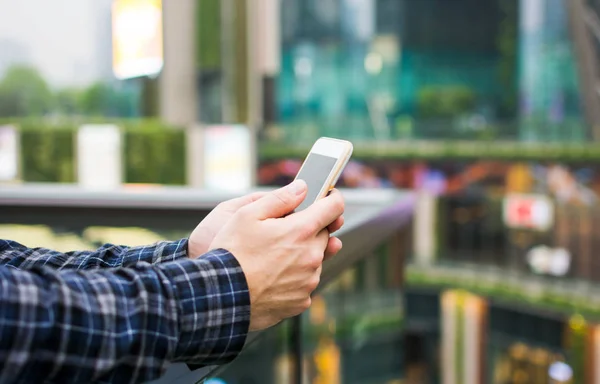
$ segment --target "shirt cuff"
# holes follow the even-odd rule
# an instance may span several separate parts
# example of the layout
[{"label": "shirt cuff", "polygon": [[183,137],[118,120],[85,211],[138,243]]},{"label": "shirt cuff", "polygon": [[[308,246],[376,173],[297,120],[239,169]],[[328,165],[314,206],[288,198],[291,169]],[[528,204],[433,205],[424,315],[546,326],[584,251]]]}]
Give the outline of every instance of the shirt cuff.
[{"label": "shirt cuff", "polygon": [[179,341],[173,360],[186,362],[190,364],[219,365],[232,361],[242,351],[249,330],[250,316],[250,297],[246,278],[238,262],[232,254],[225,250],[220,249],[211,251],[196,260],[189,259],[165,264],[161,268],[169,278],[174,289],[178,306]]},{"label": "shirt cuff", "polygon": [[161,241],[149,246],[132,247],[127,250],[124,256],[122,265],[126,267],[137,264],[139,262],[147,262],[155,265],[179,260],[188,258],[187,248],[188,246],[188,238],[184,238],[176,241]]}]

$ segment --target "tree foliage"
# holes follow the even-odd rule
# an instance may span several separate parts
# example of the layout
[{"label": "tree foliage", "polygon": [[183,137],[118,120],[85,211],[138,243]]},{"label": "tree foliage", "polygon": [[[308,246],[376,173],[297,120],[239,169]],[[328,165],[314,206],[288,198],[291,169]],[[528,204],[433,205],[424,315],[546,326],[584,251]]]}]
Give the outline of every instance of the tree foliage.
[{"label": "tree foliage", "polygon": [[52,90],[43,77],[35,68],[28,66],[14,66],[9,68],[0,80],[0,117],[37,117],[49,114],[115,117],[134,117],[139,115],[139,98],[135,91],[120,84],[115,84],[108,82],[97,82],[85,88],[68,88]]},{"label": "tree foliage", "polygon": [[48,85],[42,76],[35,68],[27,66],[13,66],[8,69],[3,77],[0,81],[0,117],[8,117],[39,116],[47,113],[53,109],[53,95]]}]

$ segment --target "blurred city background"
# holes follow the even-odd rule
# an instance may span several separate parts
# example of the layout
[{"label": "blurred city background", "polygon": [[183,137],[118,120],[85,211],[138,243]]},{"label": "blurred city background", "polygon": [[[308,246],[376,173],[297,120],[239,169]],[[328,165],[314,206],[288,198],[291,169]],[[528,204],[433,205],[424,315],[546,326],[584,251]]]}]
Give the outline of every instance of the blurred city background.
[{"label": "blurred city background", "polygon": [[[600,0],[170,0],[0,0],[0,237],[61,250],[90,249],[104,242],[133,245],[186,235],[192,229],[169,224],[119,222],[102,210],[109,196],[126,197],[124,206],[152,195],[161,204],[155,215],[177,205],[169,196],[193,196],[211,192],[215,200],[255,188],[283,185],[293,179],[312,143],[322,135],[352,140],[355,152],[338,185],[351,195],[350,215],[395,191],[405,210],[378,212],[373,217],[411,216],[382,241],[360,234],[383,220],[363,221],[358,213],[348,260],[319,292],[310,311],[295,322],[285,322],[254,343],[231,365],[208,375],[213,383],[414,383],[475,384],[600,383],[600,261],[594,256],[600,237],[593,232],[600,219]],[[62,190],[74,206],[63,208]]]}]

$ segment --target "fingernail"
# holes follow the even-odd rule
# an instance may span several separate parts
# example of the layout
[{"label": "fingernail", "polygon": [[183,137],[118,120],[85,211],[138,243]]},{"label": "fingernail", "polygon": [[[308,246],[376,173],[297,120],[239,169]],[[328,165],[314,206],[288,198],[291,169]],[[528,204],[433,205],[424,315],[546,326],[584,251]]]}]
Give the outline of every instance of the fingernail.
[{"label": "fingernail", "polygon": [[290,186],[291,190],[297,195],[301,195],[306,190],[307,186],[306,182],[300,179],[296,179]]}]

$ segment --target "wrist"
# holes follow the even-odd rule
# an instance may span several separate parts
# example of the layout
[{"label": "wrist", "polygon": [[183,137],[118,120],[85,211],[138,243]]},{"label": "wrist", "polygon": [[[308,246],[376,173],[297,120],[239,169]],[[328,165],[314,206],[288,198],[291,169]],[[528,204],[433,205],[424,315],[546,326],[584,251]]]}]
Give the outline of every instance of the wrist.
[{"label": "wrist", "polygon": [[188,240],[187,250],[189,258],[194,259],[198,258],[203,255],[209,251],[209,246],[211,241],[214,236],[207,228],[199,227],[194,230],[194,231],[190,236]]},{"label": "wrist", "polygon": [[194,364],[224,364],[234,359],[242,351],[249,328],[250,316],[250,298],[246,280],[239,264],[230,252],[218,249],[205,254],[199,260],[184,260],[169,266],[165,272],[172,282],[176,296],[179,331],[178,345],[175,354],[175,361],[183,361]]}]

